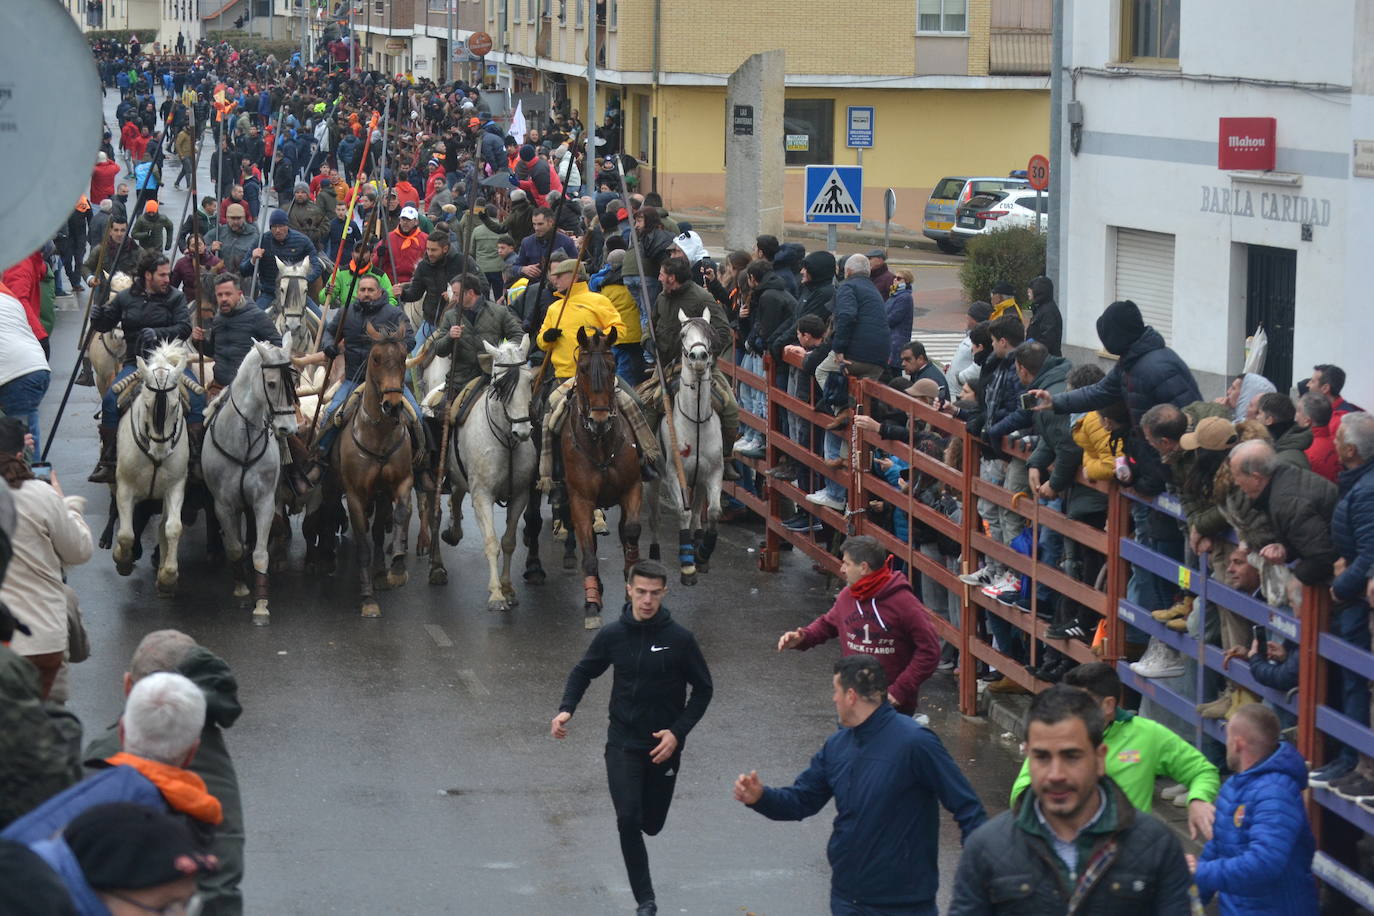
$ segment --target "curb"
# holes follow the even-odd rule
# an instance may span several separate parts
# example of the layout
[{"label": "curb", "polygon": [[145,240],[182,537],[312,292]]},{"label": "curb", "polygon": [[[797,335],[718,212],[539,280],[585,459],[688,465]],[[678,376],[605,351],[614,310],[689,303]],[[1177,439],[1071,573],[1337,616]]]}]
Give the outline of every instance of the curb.
[{"label": "curb", "polygon": [[[893,251],[902,250],[941,253],[935,243],[921,235],[904,231],[891,233],[890,241]],[[837,232],[837,238],[842,243],[882,246],[884,239],[882,231],[861,228],[857,229],[840,228]],[[723,231],[725,227],[725,218],[709,214],[698,214],[687,211],[673,213],[675,219],[688,221],[697,230]],[[784,228],[788,238],[826,239],[826,232],[824,227],[795,223],[785,223]]]}]

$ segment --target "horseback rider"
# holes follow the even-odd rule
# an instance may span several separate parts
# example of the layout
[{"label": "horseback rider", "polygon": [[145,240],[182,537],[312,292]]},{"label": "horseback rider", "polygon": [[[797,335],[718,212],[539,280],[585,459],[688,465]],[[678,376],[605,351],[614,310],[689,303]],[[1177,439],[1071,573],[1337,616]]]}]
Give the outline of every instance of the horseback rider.
[{"label": "horseback rider", "polygon": [[214,227],[205,237],[211,251],[220,257],[230,271],[240,271],[241,284],[246,291],[251,280],[251,266],[246,276],[240,269],[241,264],[251,260],[251,253],[260,246],[261,235],[256,225],[248,221],[246,208],[242,202],[230,202],[225,209],[225,222]]},{"label": "horseback rider", "polygon": [[422,299],[420,327],[416,330],[418,337],[428,336],[440,319],[440,313],[451,278],[463,273],[477,274],[481,278],[478,290],[482,295],[488,291],[488,285],[474,260],[463,253],[451,249],[451,237],[445,227],[438,227],[429,235],[425,245],[425,255],[416,263],[411,280],[403,286],[399,293],[400,302],[410,302]]},{"label": "horseback rider", "polygon": [[[257,248],[253,249],[240,265],[241,274],[246,277],[251,276],[256,261],[258,277],[257,307],[265,311],[270,308],[277,294],[278,258],[284,263],[296,263],[309,258],[308,284],[320,277],[321,271],[317,258],[315,246],[307,236],[289,226],[289,218],[283,210],[274,208],[269,218],[269,234],[261,239]],[[307,299],[308,306],[314,314],[319,315],[319,306],[312,300]]]},{"label": "horseback rider", "polygon": [[326,286],[325,299],[337,303],[347,303],[355,299],[355,285],[362,276],[371,276],[377,280],[381,288],[385,301],[392,305],[397,305],[391,282],[384,272],[375,264],[373,246],[365,241],[358,241],[352,248],[353,258],[338,269],[335,277],[330,285]]},{"label": "horseback rider", "polygon": [[[93,291],[94,301],[98,302],[109,296],[107,294],[97,295],[108,290],[107,279],[120,271],[132,277],[136,271],[140,249],[127,239],[128,225],[127,218],[118,213],[112,213],[109,220],[108,233],[103,246],[98,244],[92,247],[84,265],[88,275],[88,284]],[[98,268],[104,276],[95,276]]]},{"label": "horseback rider", "polygon": [[[181,291],[171,288],[169,259],[160,253],[145,251],[139,260],[136,278],[131,286],[108,303],[97,302],[92,308],[90,326],[96,333],[104,333],[122,324],[126,343],[125,362],[103,399],[100,428],[101,452],[99,460],[88,480],[95,483],[114,483],[119,415],[119,381],[137,371],[137,359],[146,356],[162,342],[188,340],[192,330],[186,301]],[[195,467],[204,433],[203,418],[205,395],[192,390],[190,394],[187,426],[192,452],[191,467]],[[194,379],[188,368],[187,377]]]},{"label": "horseback rider", "polygon": [[[656,300],[652,317],[657,360],[666,367],[680,360],[681,321],[679,311],[692,318],[705,316],[709,319],[714,338],[714,349],[717,361],[712,370],[713,401],[721,429],[724,454],[729,456],[738,435],[739,407],[731,386],[720,368],[719,361],[733,346],[734,336],[723,306],[703,287],[692,281],[692,268],[684,257],[670,257],[660,266],[659,279],[662,289]],[[662,419],[662,401],[656,377],[651,377],[639,390],[647,420],[656,431]],[[726,461],[723,474],[725,480],[739,480],[739,475],[732,461]]]},{"label": "horseback rider", "polygon": [[230,274],[220,274],[214,280],[214,290],[217,312],[209,330],[202,326],[193,327],[190,336],[197,349],[207,356],[214,358],[213,380],[207,387],[207,398],[213,398],[233,381],[244,358],[252,347],[254,340],[267,342],[280,347],[283,341],[270,316],[250,303],[238,287],[237,278]]},{"label": "horseback rider", "polygon": [[[316,483],[322,476],[339,429],[332,421],[335,415],[365,378],[367,361],[373,342],[367,331],[369,323],[378,331],[397,327],[404,328],[406,350],[413,349],[414,339],[409,323],[401,309],[387,302],[376,277],[366,273],[357,280],[355,299],[351,305],[330,315],[325,331],[328,342],[322,351],[292,359],[298,367],[330,364],[343,351],[345,368],[344,375],[321,420],[322,433],[317,440],[315,462],[309,473],[310,483]],[[434,485],[431,469],[433,465],[419,405],[412,391],[407,385],[402,391],[408,405],[409,427],[412,435],[418,484],[424,489],[432,489]],[[339,325],[343,322],[341,343]]]},{"label": "horseback rider", "polygon": [[[550,270],[551,281],[557,294],[547,311],[537,341],[552,365],[554,378],[546,383],[547,412],[545,418],[545,444],[557,442],[557,423],[564,402],[575,385],[578,329],[625,332],[619,311],[607,297],[589,291],[584,267],[575,259],[565,259]],[[644,481],[656,479],[659,454],[657,436],[646,423],[639,403],[617,375],[617,404],[629,423],[640,455],[641,474]],[[557,457],[558,449],[553,447],[550,452]]]},{"label": "horseback rider", "polygon": [[[451,304],[444,312],[438,329],[431,337],[436,355],[452,359],[451,373],[458,390],[483,377],[490,378],[491,370],[483,342],[496,346],[504,340],[519,340],[524,333],[520,322],[506,306],[493,302],[482,294],[479,275],[472,272],[453,277],[444,299]],[[461,290],[461,308],[456,305]]]}]

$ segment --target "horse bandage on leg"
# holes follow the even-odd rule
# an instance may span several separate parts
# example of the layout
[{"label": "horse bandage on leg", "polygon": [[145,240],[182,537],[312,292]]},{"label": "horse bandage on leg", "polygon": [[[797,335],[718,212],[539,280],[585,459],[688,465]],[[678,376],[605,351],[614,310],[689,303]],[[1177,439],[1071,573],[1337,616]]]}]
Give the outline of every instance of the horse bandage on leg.
[{"label": "horse bandage on leg", "polygon": [[639,405],[629,393],[623,389],[617,389],[617,403],[630,425],[643,458],[651,462],[657,462],[661,456],[657,436],[650,428]]}]

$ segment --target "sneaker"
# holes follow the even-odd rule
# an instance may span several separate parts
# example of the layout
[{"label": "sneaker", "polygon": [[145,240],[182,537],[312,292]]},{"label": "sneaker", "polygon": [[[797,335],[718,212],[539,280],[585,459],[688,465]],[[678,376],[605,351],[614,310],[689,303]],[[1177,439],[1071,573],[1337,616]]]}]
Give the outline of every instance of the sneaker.
[{"label": "sneaker", "polygon": [[1176,784],[1165,789],[1161,792],[1161,796],[1166,800],[1171,801],[1175,798],[1181,795],[1186,797],[1189,791],[1189,787],[1184,784]]},{"label": "sneaker", "polygon": [[824,526],[819,520],[812,516],[801,513],[798,516],[783,522],[783,527],[791,531],[802,533],[814,532],[823,530]]},{"label": "sneaker", "polygon": [[1162,678],[1177,677],[1185,674],[1185,668],[1177,651],[1158,641],[1154,641],[1152,649],[1141,660],[1131,664],[1131,668],[1138,676],[1146,678]]},{"label": "sneaker", "polygon": [[755,439],[745,442],[736,444],[734,451],[736,455],[746,458],[759,459],[765,457],[765,445],[763,439]]},{"label": "sneaker", "polygon": [[1185,618],[1191,613],[1194,597],[1190,595],[1184,598],[1169,608],[1150,612],[1155,621],[1167,622],[1177,618]]},{"label": "sneaker", "polygon": [[995,682],[1002,679],[1002,675],[993,668],[988,668],[978,675],[978,680],[982,682]]},{"label": "sneaker", "polygon": [[1231,693],[1228,689],[1215,699],[1206,703],[1198,704],[1196,708],[1202,719],[1225,719],[1233,704],[1233,698]]},{"label": "sneaker", "polygon": [[941,660],[937,665],[936,671],[948,672],[956,669],[956,663],[952,658],[947,658]]},{"label": "sneaker", "polygon": [[1355,767],[1354,761],[1344,758],[1338,758],[1333,761],[1314,771],[1309,774],[1309,785],[1320,788],[1328,788],[1331,783],[1350,773]]},{"label": "sneaker", "polygon": [[991,584],[994,578],[994,571],[989,567],[985,566],[970,573],[963,574],[958,577],[963,583],[980,588]]},{"label": "sneaker", "polygon": [[1030,692],[1019,684],[1008,677],[1004,676],[998,680],[990,684],[986,687],[987,692],[1002,695],[1024,695]]},{"label": "sneaker", "polygon": [[1177,808],[1186,808],[1190,805],[1189,793],[1186,791],[1179,794],[1172,799],[1172,805]]},{"label": "sneaker", "polygon": [[1166,626],[1168,629],[1175,632],[1186,633],[1188,628],[1188,617],[1179,617],[1167,621]]},{"label": "sneaker", "polygon": [[1343,797],[1353,801],[1370,798],[1374,798],[1374,781],[1367,777],[1360,775],[1356,780],[1343,780],[1328,787]]},{"label": "sneaker", "polygon": [[1346,774],[1346,775],[1333,780],[1328,785],[1329,788],[1340,793],[1342,787],[1359,781],[1368,778],[1357,768]]},{"label": "sneaker", "polygon": [[1014,590],[1019,593],[1021,582],[1020,574],[1010,570],[1006,570],[996,578],[987,586],[983,587],[981,591],[990,597],[996,598],[1002,593]]},{"label": "sneaker", "polygon": [[847,508],[845,502],[829,494],[822,488],[814,493],[808,494],[805,498],[808,502],[828,508],[834,511],[844,513]]},{"label": "sneaker", "polygon": [[766,472],[767,476],[778,480],[787,481],[795,481],[798,472],[795,464],[789,459],[785,459],[782,463],[770,469]]},{"label": "sneaker", "polygon": [[636,916],[657,916],[658,910],[655,899],[651,898],[639,904],[636,910]]},{"label": "sneaker", "polygon": [[1083,628],[1074,623],[1068,624],[1059,624],[1053,625],[1046,630],[1045,634],[1045,638],[1050,639],[1071,639],[1086,640],[1087,635]]}]

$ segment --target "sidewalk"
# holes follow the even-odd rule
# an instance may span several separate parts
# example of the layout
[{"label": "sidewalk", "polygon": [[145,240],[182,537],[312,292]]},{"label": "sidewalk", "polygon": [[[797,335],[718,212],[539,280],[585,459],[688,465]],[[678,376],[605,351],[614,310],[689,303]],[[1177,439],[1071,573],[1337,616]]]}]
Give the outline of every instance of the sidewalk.
[{"label": "sidewalk", "polygon": [[[934,255],[951,263],[962,263],[962,257],[942,254],[932,240],[925,238],[920,232],[893,225],[890,237],[891,251],[896,257],[892,260],[901,260],[900,253]],[[685,220],[691,223],[695,231],[723,231],[725,226],[724,212],[712,209],[686,209],[672,211],[673,217],[680,221]],[[842,245],[881,246],[885,243],[881,226],[875,228],[870,225],[857,227],[837,227],[837,238]],[[826,227],[805,223],[789,222],[784,224],[785,241],[804,239],[826,239]]]}]

